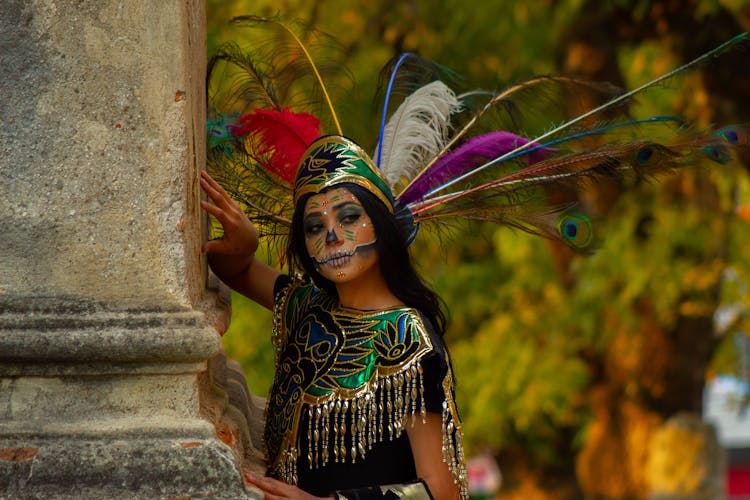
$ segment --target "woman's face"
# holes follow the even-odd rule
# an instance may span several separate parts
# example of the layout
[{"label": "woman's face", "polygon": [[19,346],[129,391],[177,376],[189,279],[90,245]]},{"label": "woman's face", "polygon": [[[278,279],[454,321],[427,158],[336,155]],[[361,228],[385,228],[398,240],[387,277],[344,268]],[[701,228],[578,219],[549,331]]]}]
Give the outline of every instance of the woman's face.
[{"label": "woman's face", "polygon": [[362,276],[376,267],[378,260],[376,248],[376,235],[370,218],[357,198],[347,189],[342,187],[333,189],[310,197],[305,206],[303,216],[303,228],[306,248],[318,271],[322,276],[334,283],[345,283]]}]

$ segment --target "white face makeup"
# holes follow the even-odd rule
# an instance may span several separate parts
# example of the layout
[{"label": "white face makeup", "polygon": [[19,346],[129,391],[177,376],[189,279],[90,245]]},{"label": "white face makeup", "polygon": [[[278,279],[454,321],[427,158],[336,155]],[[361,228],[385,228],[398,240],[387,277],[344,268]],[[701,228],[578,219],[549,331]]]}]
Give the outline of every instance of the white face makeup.
[{"label": "white face makeup", "polygon": [[304,207],[303,224],[306,248],[321,275],[335,283],[342,283],[350,281],[363,275],[377,264],[376,235],[370,218],[357,198],[347,188],[337,188],[310,197]]}]

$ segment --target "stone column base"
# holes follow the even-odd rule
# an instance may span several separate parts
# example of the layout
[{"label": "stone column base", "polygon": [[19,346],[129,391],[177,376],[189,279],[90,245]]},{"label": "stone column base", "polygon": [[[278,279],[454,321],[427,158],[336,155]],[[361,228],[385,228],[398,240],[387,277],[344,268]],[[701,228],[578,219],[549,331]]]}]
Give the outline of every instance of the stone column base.
[{"label": "stone column base", "polygon": [[[8,307],[0,316],[0,499],[73,498],[95,499],[262,498],[244,485],[241,463],[255,452],[245,421],[225,416],[229,398],[221,387],[209,393],[202,383],[207,373],[207,360],[219,351],[220,340],[201,312],[186,310],[118,313],[103,311],[32,307],[32,299],[25,302],[26,309]],[[217,424],[244,429],[242,446],[229,447],[217,433]]]},{"label": "stone column base", "polygon": [[211,426],[206,425],[199,440],[194,431],[189,437],[169,436],[122,439],[124,438],[80,439],[73,436],[54,439],[0,439],[0,489],[3,498],[35,499],[64,498],[118,499],[195,498],[236,499],[259,498],[263,496],[246,489],[236,469],[236,460],[229,448],[215,438]]}]

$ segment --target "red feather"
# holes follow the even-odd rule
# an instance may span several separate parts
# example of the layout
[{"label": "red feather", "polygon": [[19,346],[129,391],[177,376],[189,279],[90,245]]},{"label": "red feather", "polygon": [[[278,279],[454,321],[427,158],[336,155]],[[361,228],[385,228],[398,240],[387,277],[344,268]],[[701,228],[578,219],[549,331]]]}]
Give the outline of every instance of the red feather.
[{"label": "red feather", "polygon": [[308,145],[320,136],[320,122],[318,118],[310,114],[304,113],[295,113],[286,108],[281,111],[257,109],[251,113],[241,116],[236,125],[228,127],[235,136],[248,136],[245,143],[250,154],[263,165],[265,169],[288,183],[293,184],[299,162]]}]

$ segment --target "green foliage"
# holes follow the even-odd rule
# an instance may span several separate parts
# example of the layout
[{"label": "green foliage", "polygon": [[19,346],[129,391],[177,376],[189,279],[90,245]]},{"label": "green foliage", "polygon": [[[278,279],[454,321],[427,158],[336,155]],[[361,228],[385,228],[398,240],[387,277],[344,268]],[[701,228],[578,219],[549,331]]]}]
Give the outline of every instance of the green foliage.
[{"label": "green foliage", "polygon": [[[271,343],[272,315],[270,311],[261,306],[242,295],[232,291],[232,316],[230,326],[223,336],[222,341],[229,357],[238,361],[243,367],[249,388],[253,394],[266,397],[272,382],[274,373],[274,351]],[[269,254],[273,249],[261,246],[256,254],[257,258],[274,267],[277,259]]]},{"label": "green foliage", "polygon": [[238,361],[242,364],[247,380],[249,389],[255,394],[265,396],[270,388],[274,372],[273,368],[274,356],[271,340],[272,317],[269,311],[239,294],[232,292],[232,321],[229,329],[225,334],[222,340],[229,357]]},{"label": "green foliage", "polygon": [[[483,299],[482,307],[490,316],[471,331],[465,331],[465,324],[454,322],[451,332],[460,331],[461,338],[451,344],[458,381],[458,397],[465,420],[467,443],[470,448],[494,447],[499,450],[520,436],[532,441],[536,454],[548,453],[553,441],[535,440],[535,436],[551,436],[556,428],[573,426],[581,424],[579,392],[585,388],[588,378],[587,368],[577,355],[582,344],[575,338],[566,338],[562,323],[568,316],[563,290],[556,281],[545,243],[526,235],[498,229],[495,239],[496,260],[494,264],[482,266],[483,275],[491,277],[486,283],[477,283],[474,300]],[[463,310],[459,289],[455,283],[448,288],[446,298],[454,309]],[[463,290],[474,289],[475,281],[461,281]],[[449,274],[441,278],[447,282],[458,277]]]}]

